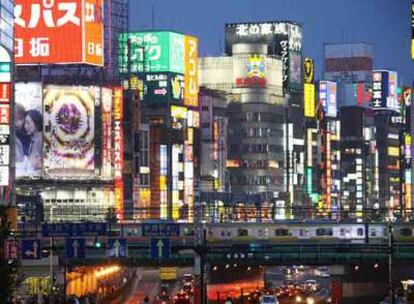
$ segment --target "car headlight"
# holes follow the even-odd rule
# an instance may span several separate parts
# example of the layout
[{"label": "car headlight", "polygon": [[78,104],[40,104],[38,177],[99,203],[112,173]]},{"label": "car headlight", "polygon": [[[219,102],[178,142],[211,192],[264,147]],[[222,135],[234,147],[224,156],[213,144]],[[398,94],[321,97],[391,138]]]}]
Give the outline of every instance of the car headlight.
[{"label": "car headlight", "polygon": [[306,303],[309,304],[315,304],[315,302],[314,298],[310,297],[308,299],[307,297]]},{"label": "car headlight", "polygon": [[295,298],[296,302],[297,303],[302,303],[302,297],[300,296],[296,296],[296,300]]}]

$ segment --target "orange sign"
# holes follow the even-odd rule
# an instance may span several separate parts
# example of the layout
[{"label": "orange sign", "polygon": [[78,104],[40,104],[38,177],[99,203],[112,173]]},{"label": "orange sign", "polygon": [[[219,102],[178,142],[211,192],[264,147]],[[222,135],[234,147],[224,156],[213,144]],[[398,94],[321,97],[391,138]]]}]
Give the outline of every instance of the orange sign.
[{"label": "orange sign", "polygon": [[184,102],[185,106],[191,106],[198,107],[198,94],[199,90],[198,79],[198,38],[190,36],[185,36],[185,52],[184,56],[185,70],[185,79]]},{"label": "orange sign", "polygon": [[0,83],[0,102],[3,103],[10,103],[11,95],[11,84],[9,83]]},{"label": "orange sign", "polygon": [[24,65],[31,64],[64,64],[85,63],[94,65],[103,66],[103,13],[102,0],[16,0],[14,9],[15,19],[15,63]]},{"label": "orange sign", "polygon": [[123,87],[116,87],[113,89],[114,99],[114,174],[115,180],[122,180],[122,172],[124,163],[123,152],[124,154],[123,135],[123,129],[122,125],[123,121]]}]

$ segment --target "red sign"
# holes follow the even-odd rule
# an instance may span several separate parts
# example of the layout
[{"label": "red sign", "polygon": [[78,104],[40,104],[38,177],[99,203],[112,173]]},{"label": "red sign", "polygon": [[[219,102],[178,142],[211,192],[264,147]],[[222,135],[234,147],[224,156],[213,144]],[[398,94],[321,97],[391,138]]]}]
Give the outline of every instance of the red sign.
[{"label": "red sign", "polygon": [[0,104],[0,124],[10,124],[10,106],[6,104]]},{"label": "red sign", "polygon": [[113,89],[114,103],[114,167],[115,189],[115,209],[119,220],[123,220],[124,210],[124,187],[122,178],[123,178],[122,174],[124,163],[124,154],[123,131],[123,87],[116,87]]},{"label": "red sign", "polygon": [[3,103],[10,103],[11,95],[11,84],[9,83],[0,83],[0,102]]},{"label": "red sign", "polygon": [[123,129],[122,125],[123,121],[123,87],[117,87],[113,89],[114,97],[114,170],[115,168],[114,176],[116,180],[122,180],[122,172],[124,163],[123,152],[124,154],[123,137]]},{"label": "red sign", "polygon": [[103,19],[102,0],[16,0],[14,9],[15,21],[15,60],[16,64],[45,64],[68,63],[86,63],[94,65],[103,66]]},{"label": "red sign", "polygon": [[236,81],[236,86],[239,87],[266,87],[267,82],[265,78],[262,78],[254,77],[252,78],[237,78]]},{"label": "red sign", "polygon": [[102,147],[102,169],[101,167],[102,176],[108,178],[112,177],[112,98],[113,98],[112,94],[112,90],[108,88],[103,88],[102,91],[102,142],[103,140]]},{"label": "red sign", "polygon": [[5,240],[4,245],[4,258],[10,260],[18,260],[19,256],[19,241],[15,240]]},{"label": "red sign", "polygon": [[124,185],[122,180],[118,180],[116,181],[115,182],[114,194],[115,200],[115,207],[117,219],[119,219],[121,222],[124,218]]}]

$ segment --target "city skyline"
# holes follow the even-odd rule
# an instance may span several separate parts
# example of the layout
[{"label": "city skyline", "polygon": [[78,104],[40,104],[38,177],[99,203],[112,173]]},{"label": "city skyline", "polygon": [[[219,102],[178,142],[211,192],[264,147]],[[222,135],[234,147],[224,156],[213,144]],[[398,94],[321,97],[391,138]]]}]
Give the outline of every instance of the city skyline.
[{"label": "city skyline", "polygon": [[[154,28],[174,30],[198,36],[200,45],[200,56],[216,56],[224,53],[224,28],[226,23],[239,22],[291,20],[303,26],[303,55],[316,59],[316,79],[323,79],[323,43],[344,43],[363,42],[372,44],[374,52],[374,69],[388,69],[398,71],[401,84],[410,85],[414,76],[412,71],[414,67],[410,53],[410,1],[406,0],[397,1],[375,0],[340,0],[332,2],[321,0],[310,1],[298,0],[288,1],[280,0],[274,1],[264,0],[259,6],[253,1],[228,1],[224,3],[216,0],[211,1],[207,4],[185,0],[171,3],[163,1],[151,0],[144,3],[140,1],[130,1],[131,12],[136,13],[136,18],[130,18],[130,30],[133,31],[152,28],[152,8],[154,8]],[[318,18],[319,12],[330,11],[339,13],[333,13],[324,21]],[[221,6],[222,10],[216,10],[217,6]]]}]

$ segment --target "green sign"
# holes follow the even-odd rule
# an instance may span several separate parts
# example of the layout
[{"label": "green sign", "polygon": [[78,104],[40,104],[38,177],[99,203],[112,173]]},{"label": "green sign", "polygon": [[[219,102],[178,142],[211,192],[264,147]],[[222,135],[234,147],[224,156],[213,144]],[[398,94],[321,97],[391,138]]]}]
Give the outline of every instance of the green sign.
[{"label": "green sign", "polygon": [[[143,72],[147,73],[170,72],[184,74],[184,35],[172,32],[163,31],[157,32],[145,32],[123,33],[120,36],[120,73],[127,73],[129,69],[131,73]],[[128,47],[130,50],[130,56],[128,53]],[[127,68],[130,61],[130,69]]]},{"label": "green sign", "polygon": [[146,103],[165,103],[172,102],[182,104],[184,96],[184,77],[182,74],[170,73],[145,73],[143,77],[144,78],[143,95],[142,101]]}]

